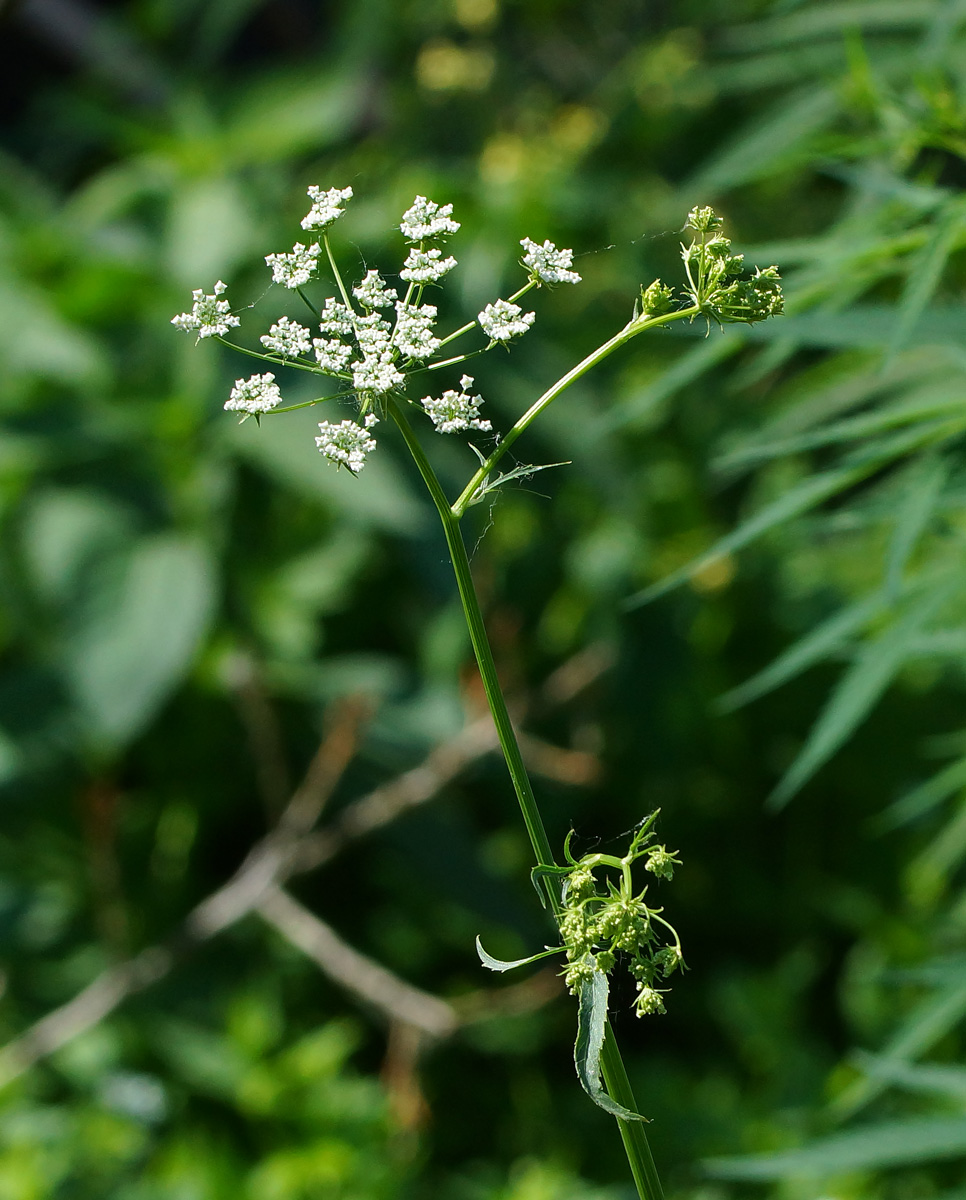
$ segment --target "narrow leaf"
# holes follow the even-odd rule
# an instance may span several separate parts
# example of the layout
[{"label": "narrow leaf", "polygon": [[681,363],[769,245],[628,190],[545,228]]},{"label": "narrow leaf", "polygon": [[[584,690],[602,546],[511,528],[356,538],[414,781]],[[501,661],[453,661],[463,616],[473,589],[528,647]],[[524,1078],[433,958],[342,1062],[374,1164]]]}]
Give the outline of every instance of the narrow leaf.
[{"label": "narrow leaf", "polygon": [[837,684],[798,756],[768,800],[771,809],[781,809],[846,741],[870,711],[908,657],[912,640],[923,624],[946,597],[947,589],[938,589],[929,594],[908,613],[904,619],[864,646],[860,654]]},{"label": "narrow leaf", "polygon": [[926,781],[905,794],[883,811],[874,821],[875,832],[886,832],[902,826],[930,812],[958,790],[966,785],[966,756],[952,763]]},{"label": "narrow leaf", "polygon": [[942,459],[931,459],[923,464],[917,464],[910,473],[905,495],[899,503],[895,527],[888,554],[886,573],[886,586],[888,594],[895,596],[899,589],[903,572],[934,512],[948,474],[947,463]]},{"label": "narrow leaf", "polygon": [[554,954],[562,952],[563,947],[547,948],[543,951],[528,957],[511,961],[500,960],[488,954],[482,946],[479,935],[476,939],[476,949],[482,964],[489,969],[500,973],[541,960]]},{"label": "narrow leaf", "polygon": [[741,548],[772,528],[815,507],[831,496],[861,479],[871,468],[852,467],[827,471],[809,477],[747,520],[734,531],[717,542],[710,549],[664,579],[627,599],[624,603],[625,608],[630,609],[649,603],[687,579],[716,558]]},{"label": "narrow leaf", "polygon": [[966,1156],[966,1119],[956,1118],[915,1118],[872,1125],[816,1141],[802,1148],[773,1154],[714,1159],[705,1163],[706,1172],[718,1178],[749,1181],[761,1181],[803,1177],[822,1179],[848,1172],[900,1167]]},{"label": "narrow leaf", "polygon": [[646,1121],[646,1118],[620,1105],[608,1095],[602,1086],[600,1060],[605,1035],[608,1006],[609,984],[607,975],[596,969],[591,979],[583,984],[580,991],[578,1017],[578,1029],[574,1052],[575,1065],[581,1084],[594,1103],[612,1115],[626,1121]]},{"label": "narrow leaf", "polygon": [[761,671],[742,684],[723,695],[717,703],[721,711],[729,712],[773,690],[829,656],[872,619],[882,609],[882,598],[878,592],[844,608],[819,624],[813,631],[795,643]]},{"label": "narrow leaf", "polygon": [[942,1064],[913,1065],[906,1062],[860,1052],[855,1057],[856,1064],[867,1076],[912,1092],[942,1096],[966,1102],[966,1067]]},{"label": "narrow leaf", "polygon": [[[947,985],[917,1006],[882,1050],[882,1058],[907,1062],[925,1053],[957,1026],[966,1013],[966,983],[954,976]],[[836,1116],[842,1119],[852,1115],[877,1098],[887,1087],[880,1079],[866,1078],[857,1081],[838,1096],[831,1107]]]},{"label": "narrow leaf", "polygon": [[966,208],[961,199],[957,199],[936,223],[932,237],[922,248],[908,277],[899,303],[895,325],[886,361],[888,366],[904,347],[933,295],[950,254],[956,249],[966,227]]}]

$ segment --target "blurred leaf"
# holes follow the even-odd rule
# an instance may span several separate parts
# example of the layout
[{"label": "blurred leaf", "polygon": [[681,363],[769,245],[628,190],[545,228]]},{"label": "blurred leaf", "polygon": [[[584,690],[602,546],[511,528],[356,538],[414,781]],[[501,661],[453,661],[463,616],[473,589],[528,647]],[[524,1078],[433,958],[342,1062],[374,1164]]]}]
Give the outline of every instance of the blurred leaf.
[{"label": "blurred leaf", "polygon": [[238,264],[249,258],[256,241],[257,226],[252,214],[252,198],[245,195],[237,181],[226,177],[209,177],[182,182],[173,193],[169,209],[165,258],[170,278],[189,289],[202,288],[209,293],[215,281],[231,275]]},{"label": "blurred leaf", "polygon": [[799,754],[768,799],[768,806],[773,809],[781,809],[843,744],[867,715],[908,657],[914,636],[947,598],[947,592],[936,589],[921,597],[899,621],[862,646],[853,665],[848,669],[835,687]]},{"label": "blurred leaf", "polygon": [[966,1156],[966,1118],[912,1118],[869,1126],[816,1141],[800,1149],[762,1155],[708,1160],[704,1164],[706,1172],[716,1178],[749,1181],[777,1180],[803,1177],[825,1179],[844,1173],[906,1166]]},{"label": "blurred leaf", "polygon": [[214,605],[214,569],[208,552],[194,539],[175,534],[161,534],[137,542],[120,572],[103,572],[100,592],[79,620],[66,647],[66,671],[72,691],[94,739],[116,746],[136,735],[183,678],[204,635]]},{"label": "blurred leaf", "polygon": [[882,611],[884,602],[881,594],[875,593],[846,607],[817,626],[780,655],[762,671],[722,696],[718,703],[721,711],[730,712],[775,689],[831,655]]}]

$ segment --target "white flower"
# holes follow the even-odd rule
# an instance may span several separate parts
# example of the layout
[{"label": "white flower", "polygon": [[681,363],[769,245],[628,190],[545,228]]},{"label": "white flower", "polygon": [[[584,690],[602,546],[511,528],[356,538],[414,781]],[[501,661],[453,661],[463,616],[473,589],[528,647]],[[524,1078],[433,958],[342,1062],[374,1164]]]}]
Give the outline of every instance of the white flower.
[{"label": "white flower", "polygon": [[423,252],[413,247],[409,253],[399,276],[406,281],[418,283],[434,282],[454,268],[457,264],[456,259],[452,257],[442,258],[442,252],[435,247]]},{"label": "white flower", "polygon": [[473,377],[464,374],[460,382],[461,391],[448,390],[438,399],[427,397],[422,399],[420,403],[431,419],[437,431],[441,433],[450,433],[471,429],[489,431],[492,427],[489,420],[479,418],[479,410],[483,401],[481,396],[467,394],[473,383]]},{"label": "white flower", "polygon": [[269,351],[284,357],[296,357],[301,354],[307,354],[311,349],[312,344],[310,330],[284,316],[277,323],[272,325],[268,335],[262,335],[259,340]]},{"label": "white flower", "polygon": [[317,242],[306,248],[302,243],[296,243],[291,253],[267,254],[265,261],[272,269],[273,282],[282,284],[288,288],[293,289],[303,285],[312,277],[317,269],[317,261],[322,249]]},{"label": "white flower", "polygon": [[333,374],[338,374],[346,370],[353,353],[353,347],[345,344],[337,339],[325,339],[315,338],[312,343],[317,361],[323,371]]},{"label": "white flower", "polygon": [[268,413],[282,401],[280,389],[274,382],[275,376],[271,373],[254,375],[247,379],[237,379],[230,395],[224,406],[225,410],[240,411],[252,414]]},{"label": "white flower", "polygon": [[346,305],[331,298],[326,298],[320,317],[320,328],[321,332],[344,337],[351,336],[354,328],[352,314]]},{"label": "white flower", "polygon": [[441,206],[418,194],[412,206],[404,215],[399,228],[406,239],[413,242],[445,236],[456,232],[460,227],[460,223],[451,219],[453,204]]},{"label": "white flower", "polygon": [[391,306],[397,297],[396,291],[388,287],[377,270],[369,270],[361,283],[353,288],[353,294],[363,307],[369,310]]},{"label": "white flower", "polygon": [[361,361],[352,362],[353,384],[357,392],[383,394],[404,383],[405,376],[394,366],[392,351],[387,350],[382,352],[366,353]]},{"label": "white flower", "polygon": [[301,222],[301,227],[306,230],[325,229],[344,213],[344,202],[352,197],[353,191],[351,187],[343,189],[334,188],[324,192],[316,185],[308,187],[307,194],[313,201],[310,211]]},{"label": "white flower", "polygon": [[377,313],[373,312],[365,315],[355,317],[353,323],[353,330],[364,353],[380,353],[389,351],[391,327],[390,322]]},{"label": "white flower", "polygon": [[520,243],[526,250],[521,264],[528,269],[533,276],[543,283],[568,283],[575,284],[581,282],[581,276],[572,270],[573,251],[569,249],[557,249],[553,243],[548,240],[541,246],[525,237]]},{"label": "white flower", "polygon": [[404,356],[416,360],[428,359],[440,346],[440,340],[432,335],[432,327],[437,315],[437,307],[430,305],[407,305],[403,302],[396,302],[397,319],[393,340],[395,345]]},{"label": "white flower", "polygon": [[220,280],[214,285],[213,294],[206,295],[201,288],[194,290],[192,294],[194,301],[191,313],[182,313],[172,318],[171,323],[185,332],[197,331],[198,339],[216,336],[224,336],[230,327],[237,327],[240,323],[239,318],[231,313],[228,301],[220,298],[226,289],[226,284]]},{"label": "white flower", "polygon": [[316,437],[316,444],[323,455],[338,466],[344,466],[354,474],[362,470],[367,456],[376,446],[376,440],[370,436],[369,431],[377,422],[375,415],[371,413],[365,417],[363,426],[347,419],[338,424],[330,422],[319,422],[320,436]]},{"label": "white flower", "polygon": [[506,342],[514,337],[525,333],[535,320],[535,312],[523,313],[519,306],[499,298],[495,303],[489,304],[477,315],[480,326],[491,340],[497,342]]}]

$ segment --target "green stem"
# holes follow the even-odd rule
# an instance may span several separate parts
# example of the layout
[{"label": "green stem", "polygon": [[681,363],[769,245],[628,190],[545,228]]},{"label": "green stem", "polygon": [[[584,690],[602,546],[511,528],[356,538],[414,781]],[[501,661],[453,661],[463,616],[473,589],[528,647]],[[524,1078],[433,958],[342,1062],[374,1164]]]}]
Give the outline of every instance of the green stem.
[{"label": "green stem", "polygon": [[487,476],[519,437],[551,402],[571,385],[615,350],[645,330],[665,325],[677,320],[692,319],[701,312],[697,305],[685,309],[655,317],[639,316],[612,338],[599,347],[553,384],[516,422],[472,477],[452,507],[452,512],[458,519],[464,515]]},{"label": "green stem", "polygon": [[[390,399],[389,412],[400,431],[424,481],[439,515],[450,554],[468,630],[490,709],[538,866],[555,866],[551,845],[529,779],[500,685],[471,573],[470,565],[459,524],[460,517],[450,505],[435,472],[398,403]],[[665,1200],[642,1122],[616,1119],[640,1200]],[[607,1091],[618,1103],[636,1113],[637,1105],[609,1020],[601,1057],[601,1068]],[[541,882],[554,915],[559,918],[561,907],[559,895],[550,878],[543,877]]]},{"label": "green stem", "polygon": [[268,355],[253,351],[233,343],[218,335],[215,339],[234,350],[246,355],[269,363],[275,366],[288,367],[317,375],[325,375],[326,373],[316,366],[310,366],[291,359]]}]

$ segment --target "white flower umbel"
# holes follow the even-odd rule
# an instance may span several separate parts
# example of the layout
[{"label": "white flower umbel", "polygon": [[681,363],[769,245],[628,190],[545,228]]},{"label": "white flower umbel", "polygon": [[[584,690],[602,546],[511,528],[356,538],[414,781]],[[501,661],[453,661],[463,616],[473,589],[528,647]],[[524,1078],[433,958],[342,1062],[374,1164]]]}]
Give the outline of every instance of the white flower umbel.
[{"label": "white flower umbel", "polygon": [[397,317],[393,343],[404,356],[414,360],[421,361],[430,357],[439,347],[442,342],[433,335],[432,328],[437,315],[437,307],[430,305],[413,306],[397,301],[396,306]]},{"label": "white flower umbel", "polygon": [[457,265],[456,259],[451,256],[444,259],[441,250],[434,248],[424,251],[414,248],[409,251],[404,267],[399,274],[402,279],[419,284],[434,282],[441,278]]},{"label": "white flower umbel", "polygon": [[272,270],[273,281],[291,289],[304,285],[316,273],[321,247],[317,242],[307,247],[300,243],[296,243],[291,253],[268,254],[265,260]]},{"label": "white flower umbel", "polygon": [[490,421],[479,417],[479,410],[483,401],[481,396],[468,394],[473,384],[473,376],[463,375],[460,382],[461,391],[448,390],[438,399],[427,397],[419,401],[439,433],[451,433],[473,429],[488,431],[492,428]]},{"label": "white flower umbel", "polygon": [[354,328],[352,314],[345,304],[332,298],[326,298],[320,317],[320,331],[339,337],[348,337],[353,334]]},{"label": "white flower umbel", "polygon": [[360,393],[381,395],[404,383],[405,376],[394,366],[391,350],[365,354],[364,358],[351,364],[354,388]]},{"label": "white flower umbel", "polygon": [[364,467],[367,455],[376,447],[376,440],[370,436],[369,430],[378,422],[376,416],[370,412],[365,418],[362,426],[351,420],[344,420],[340,423],[319,422],[320,434],[315,440],[320,452],[331,462],[340,467],[345,466],[352,474],[358,474]]},{"label": "white flower umbel", "polygon": [[493,342],[507,342],[514,337],[524,334],[535,320],[535,312],[524,313],[519,306],[503,299],[499,299],[495,303],[487,305],[483,311],[478,314],[478,320],[482,329]]},{"label": "white flower umbel", "polygon": [[302,228],[306,230],[324,230],[344,213],[344,203],[354,195],[351,187],[341,189],[335,188],[324,191],[316,185],[308,187],[307,194],[313,202],[310,211],[301,221]]},{"label": "white flower umbel", "polygon": [[550,284],[561,283],[575,284],[581,282],[581,276],[571,269],[573,260],[573,251],[569,249],[559,249],[547,239],[542,246],[525,237],[520,244],[526,249],[521,263],[538,282]]},{"label": "white flower umbel", "polygon": [[269,351],[284,357],[293,357],[310,352],[312,345],[310,330],[285,316],[270,327],[269,334],[261,336],[259,340]]},{"label": "white flower umbel", "polygon": [[346,371],[353,352],[353,347],[342,342],[337,339],[318,339],[313,339],[312,344],[317,361],[320,367],[324,372],[332,374],[340,374]]},{"label": "white flower umbel", "polygon": [[397,292],[388,286],[377,270],[369,270],[362,282],[353,288],[353,294],[362,306],[369,310],[377,309],[391,306],[397,298]]},{"label": "white flower umbel", "polygon": [[232,411],[240,411],[251,414],[260,414],[269,412],[281,402],[282,398],[279,387],[274,383],[275,377],[273,373],[267,373],[236,380],[229,398],[224,405],[224,409]]},{"label": "white flower umbel", "polygon": [[231,313],[228,301],[220,298],[226,290],[226,284],[220,280],[214,285],[213,294],[205,294],[202,289],[192,290],[193,306],[190,313],[182,313],[172,318],[171,323],[185,332],[196,332],[198,339],[225,335],[231,327],[237,327],[240,323],[239,318]]},{"label": "white flower umbel", "polygon": [[452,220],[453,204],[448,204],[441,206],[422,196],[417,195],[412,206],[404,215],[400,224],[400,230],[406,239],[415,243],[425,240],[447,236],[456,232],[460,227],[460,223]]}]

